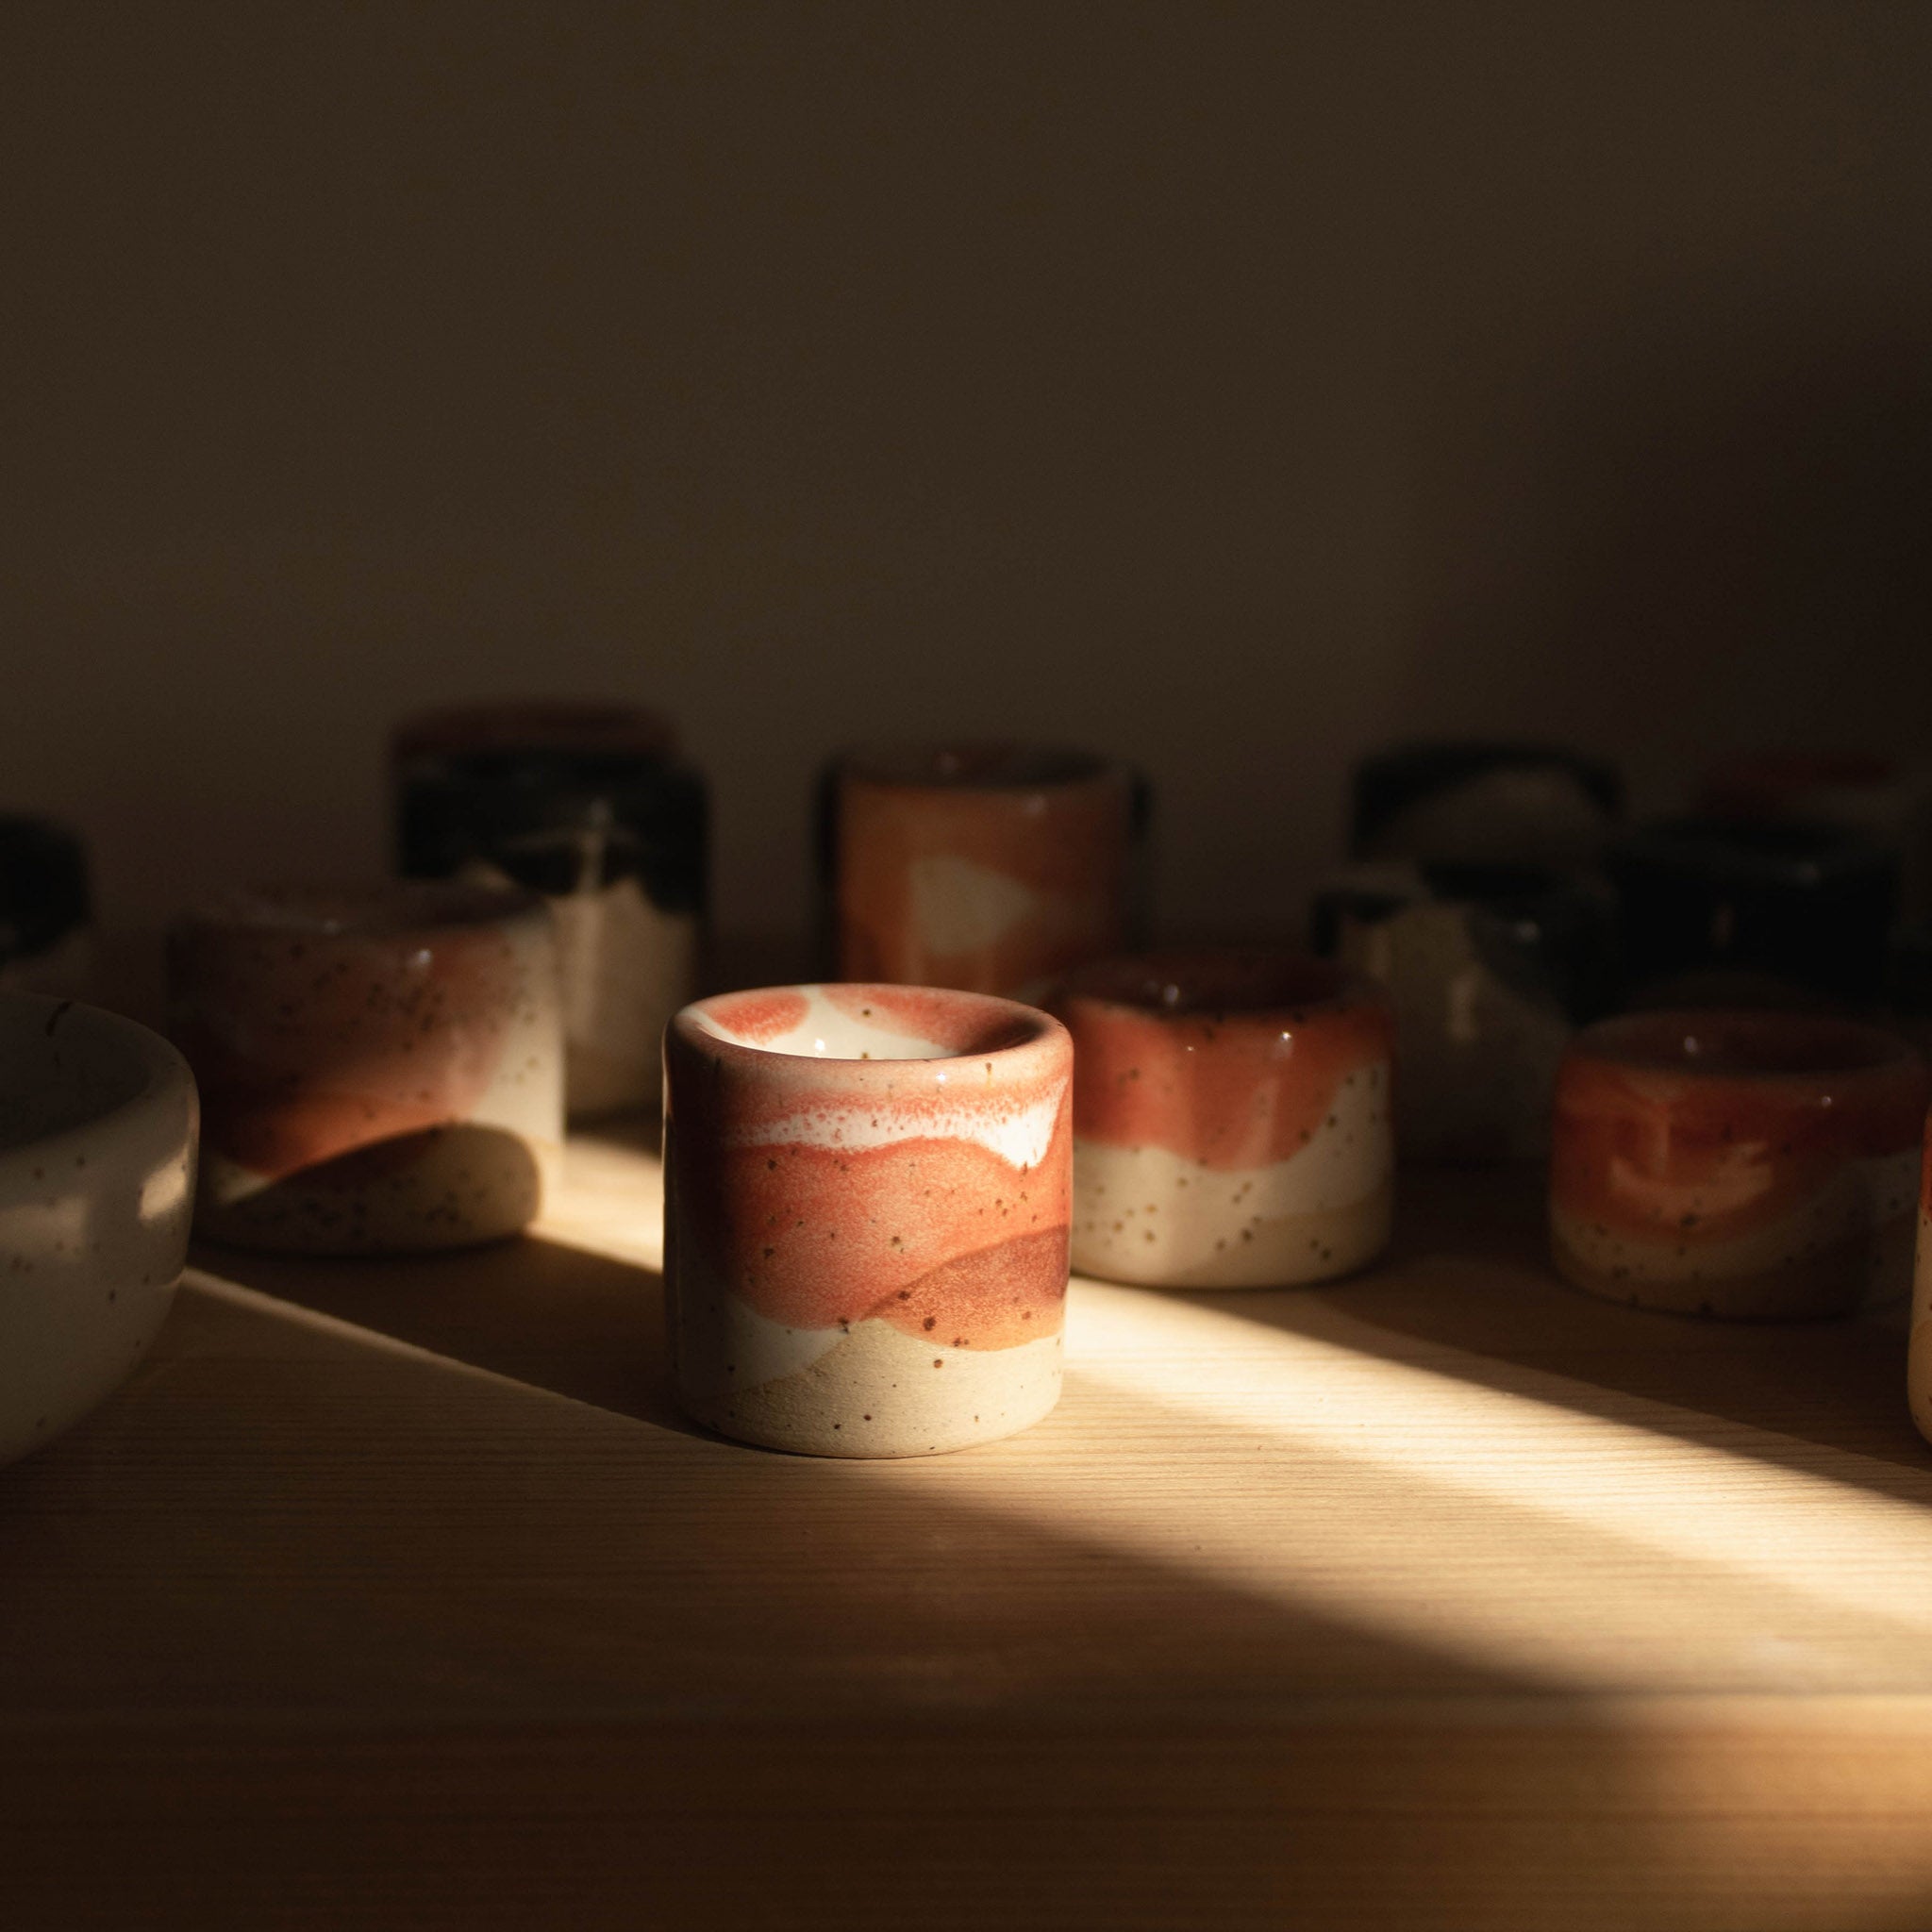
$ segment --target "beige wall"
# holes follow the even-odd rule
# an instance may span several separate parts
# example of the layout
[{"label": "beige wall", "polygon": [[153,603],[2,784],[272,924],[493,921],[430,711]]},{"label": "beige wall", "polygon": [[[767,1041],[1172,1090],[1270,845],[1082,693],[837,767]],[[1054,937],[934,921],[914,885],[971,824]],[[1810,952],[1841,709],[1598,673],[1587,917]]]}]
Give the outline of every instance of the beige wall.
[{"label": "beige wall", "polygon": [[1356,749],[1410,730],[1545,730],[1619,754],[1659,801],[1710,751],[1793,739],[1917,749],[1932,718],[1926,430],[1932,423],[1932,6],[847,5],[11,5],[0,12],[0,801],[59,810],[94,834],[109,913],[141,921],[228,874],[372,869],[383,855],[378,740],[397,709],[443,695],[551,688],[650,697],[678,713],[718,788],[722,914],[740,928],[801,922],[808,778],[828,745],[859,732],[1024,729],[1119,747],[1158,776],[1167,905],[1180,920],[1279,924],[1338,837],[1341,778]]}]

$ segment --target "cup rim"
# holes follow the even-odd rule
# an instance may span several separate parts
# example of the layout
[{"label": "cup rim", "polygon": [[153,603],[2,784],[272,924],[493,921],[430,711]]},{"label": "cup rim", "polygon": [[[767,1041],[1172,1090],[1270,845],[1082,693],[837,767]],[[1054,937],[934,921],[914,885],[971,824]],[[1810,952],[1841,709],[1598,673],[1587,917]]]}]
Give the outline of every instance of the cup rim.
[{"label": "cup rim", "polygon": [[[774,1077],[809,1068],[822,1076],[835,1068],[840,1078],[878,1079],[908,1068],[942,1074],[950,1069],[998,1061],[1013,1072],[1023,1071],[1026,1059],[1055,1053],[1061,1045],[1070,1056],[1073,1043],[1063,1024],[1048,1011],[1000,996],[954,989],[908,986],[897,983],[833,980],[731,990],[691,1002],[675,1013],[667,1026],[668,1037],[691,1052],[712,1055],[745,1070],[758,1069]],[[982,1047],[924,1057],[845,1056],[800,1054],[732,1040],[706,1026],[707,1010],[721,1001],[810,994],[833,989],[855,995],[919,993],[959,1011],[984,1014],[989,1024],[1002,1020],[1013,1036]]]},{"label": "cup rim", "polygon": [[206,900],[181,913],[173,924],[174,933],[225,933],[326,942],[386,941],[416,935],[475,929],[546,912],[541,897],[523,888],[462,878],[403,878],[372,882],[279,881],[245,886]]},{"label": "cup rim", "polygon": [[[1091,1008],[1172,1023],[1207,1021],[1218,1025],[1261,1024],[1272,1027],[1366,1006],[1388,1008],[1388,994],[1368,974],[1299,948],[1253,946],[1169,947],[1116,956],[1075,969],[1061,980],[1051,1001],[1055,1007]],[[1277,992],[1251,1001],[1183,996],[1178,990],[1184,975],[1270,975],[1275,987],[1287,974],[1310,975],[1320,988],[1301,997]],[[1174,998],[1146,996],[1158,986]]]},{"label": "cup rim", "polygon": [[[961,737],[954,738],[873,740],[848,746],[832,759],[830,770],[837,779],[941,795],[1021,794],[1131,783],[1131,772],[1123,762],[1082,747],[1059,742],[1006,738]],[[958,770],[944,769],[950,760]]]},{"label": "cup rim", "polygon": [[[1924,1059],[1908,1041],[1883,1028],[1839,1016],[1745,1008],[1665,1008],[1623,1014],[1593,1023],[1574,1035],[1566,1058],[1698,1083],[1725,1082],[1813,1089],[1823,1084],[1877,1080],[1925,1070]],[[1713,1039],[1713,1051],[1699,1050],[1698,1034]],[[1815,1043],[1810,1053],[1802,1049],[1807,1040]]]}]

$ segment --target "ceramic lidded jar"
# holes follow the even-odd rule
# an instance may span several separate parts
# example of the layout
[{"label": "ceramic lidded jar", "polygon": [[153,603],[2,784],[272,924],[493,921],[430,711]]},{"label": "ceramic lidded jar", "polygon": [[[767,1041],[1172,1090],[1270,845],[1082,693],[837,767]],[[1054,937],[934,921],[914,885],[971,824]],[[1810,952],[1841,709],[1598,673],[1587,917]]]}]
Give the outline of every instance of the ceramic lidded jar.
[{"label": "ceramic lidded jar", "polygon": [[1631,1000],[1656,1008],[1865,1005],[1882,991],[1898,884],[1898,856],[1862,832],[1816,821],[1743,821],[1698,815],[1639,825],[1615,842],[1606,866],[1617,890]]},{"label": "ceramic lidded jar", "polygon": [[1404,1157],[1431,1161],[1489,1162],[1538,1159],[1547,1146],[1550,1104],[1558,1062],[1576,1026],[1602,1014],[1611,1002],[1616,935],[1614,902],[1598,881],[1549,868],[1435,862],[1407,867],[1361,867],[1318,897],[1314,921],[1316,949],[1384,985],[1395,1010],[1403,1074],[1395,1122]]},{"label": "ceramic lidded jar", "polygon": [[1925,1064],[1907,1042],[1876,1029],[1825,1016],[1756,1011],[1642,1012],[1603,1022],[1577,1035],[1559,1072],[1553,1133],[1550,1210],[1554,1260],[1573,1284],[1634,1306],[1740,1320],[1833,1316],[1906,1292],[1929,1084]]},{"label": "ceramic lidded jar", "polygon": [[557,924],[567,1041],[567,1105],[573,1118],[659,1105],[661,1034],[669,1016],[696,993],[704,942],[708,815],[704,778],[679,758],[671,724],[653,713],[627,706],[534,702],[474,705],[421,714],[397,728],[391,753],[398,862],[406,876],[457,877],[535,890],[548,901]]},{"label": "ceramic lidded jar", "polygon": [[1035,1000],[1067,969],[1130,944],[1139,923],[1147,811],[1145,788],[1127,768],[1084,752],[1013,744],[877,745],[850,751],[834,762],[823,784],[821,808],[828,909],[839,973],[845,978],[942,986]]},{"label": "ceramic lidded jar", "polygon": [[1071,1190],[1071,1042],[1057,1020],[1018,1004],[969,993],[876,984],[833,984],[722,994],[676,1015],[666,1039],[666,1291],[675,1391],[690,1415],[724,1434],[774,1448],[843,1457],[911,1457],[987,1441],[1024,1428],[1051,1409],[1059,1392]]},{"label": "ceramic lidded jar", "polygon": [[535,895],[454,883],[405,882],[370,889],[277,889],[238,893],[183,917],[169,934],[171,1027],[201,1083],[204,1129],[196,1231],[238,1245],[326,1254],[383,1254],[458,1247],[513,1235],[536,1216],[561,1150],[562,1032],[555,941],[548,911]]},{"label": "ceramic lidded jar", "polygon": [[1075,1042],[1074,1266],[1081,1273],[1161,1287],[1253,1288],[1321,1281],[1363,1267],[1387,1246],[1392,1217],[1394,1146],[1391,1109],[1395,1032],[1388,999],[1369,980],[1325,962],[1267,952],[1170,953],[1105,962],[1071,975],[1053,1004]]},{"label": "ceramic lidded jar", "polygon": [[1350,840],[1351,857],[1361,861],[1436,861],[1468,864],[1570,867],[1593,864],[1615,829],[1624,801],[1621,776],[1611,766],[1560,746],[1505,741],[1429,741],[1399,746],[1363,760],[1354,773]]}]

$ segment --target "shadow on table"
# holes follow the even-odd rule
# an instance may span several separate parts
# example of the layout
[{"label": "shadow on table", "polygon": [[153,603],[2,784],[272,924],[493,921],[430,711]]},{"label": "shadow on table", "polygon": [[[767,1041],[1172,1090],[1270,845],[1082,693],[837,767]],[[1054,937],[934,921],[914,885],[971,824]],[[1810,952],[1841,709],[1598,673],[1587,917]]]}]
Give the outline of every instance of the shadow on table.
[{"label": "shadow on table", "polygon": [[[1424,1169],[1403,1174],[1396,1241],[1387,1260],[1363,1275],[1324,1290],[1185,1297],[1287,1331],[1310,1334],[1477,1384],[1860,1486],[1882,1494],[1932,1507],[1932,1453],[1913,1429],[1905,1396],[1906,1338],[1901,1315],[1808,1323],[1735,1324],[1630,1310],[1564,1285],[1547,1261],[1541,1188],[1535,1176]],[[1629,1397],[1660,1407],[1632,1417]]]}]

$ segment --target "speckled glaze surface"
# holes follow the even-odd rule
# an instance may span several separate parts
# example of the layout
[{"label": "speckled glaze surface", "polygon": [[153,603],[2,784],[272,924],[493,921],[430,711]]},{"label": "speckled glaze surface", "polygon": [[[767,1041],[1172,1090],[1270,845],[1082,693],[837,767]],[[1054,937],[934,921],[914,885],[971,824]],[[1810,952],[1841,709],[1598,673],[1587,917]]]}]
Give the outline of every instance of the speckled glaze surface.
[{"label": "speckled glaze surface", "polygon": [[183,1058],[158,1036],[121,1017],[67,1001],[0,992],[0,1464],[36,1448],[87,1413],[132,1371],[162,1325],[185,1259],[191,1219],[197,1109],[194,1083]]},{"label": "speckled glaze surface", "polygon": [[1082,752],[1006,744],[871,746],[845,754],[826,775],[824,797],[827,882],[839,972],[847,978],[958,988],[1030,1000],[1039,998],[1064,971],[1129,944],[1136,921],[1145,794],[1129,770]]},{"label": "speckled glaze surface", "polygon": [[1173,953],[1105,962],[1072,975],[1053,1005],[1075,1042],[1074,1263],[1079,1272],[1137,1284],[1213,1289],[1303,1284],[1344,1274],[1368,1263],[1388,1244],[1392,1214],[1394,1147],[1391,1110],[1395,1024],[1385,996],[1366,979],[1320,961],[1264,952]]},{"label": "speckled glaze surface", "polygon": [[556,951],[549,913],[535,896],[451,884],[406,884],[365,889],[282,889],[237,894],[183,918],[169,936],[171,1028],[199,1077],[205,1109],[197,1232],[237,1244],[322,1254],[398,1253],[462,1246],[515,1234],[535,1216],[562,1144],[562,1037]]},{"label": "speckled glaze surface", "polygon": [[678,758],[673,726],[655,712],[625,705],[533,700],[464,706],[418,715],[399,725],[391,747],[398,861],[405,874],[532,889],[546,898],[556,922],[565,1024],[567,1106],[573,1119],[658,1106],[661,1087],[660,1041],[665,1023],[696,991],[703,955],[708,813],[704,779]]},{"label": "speckled glaze surface", "polygon": [[1922,1162],[1916,1225],[1915,1265],[1911,1312],[1907,1382],[1909,1407],[1919,1432],[1932,1442],[1932,1119],[1927,1120]]},{"label": "speckled glaze surface", "polygon": [[1406,1158],[1478,1163],[1539,1159],[1547,1147],[1551,1099],[1559,1060],[1579,1021],[1596,1017],[1607,1003],[1615,913],[1607,895],[1585,880],[1540,868],[1434,864],[1425,866],[1359,868],[1317,901],[1317,947],[1387,988],[1396,1015],[1403,1077],[1397,1110],[1397,1139]]},{"label": "speckled glaze surface", "polygon": [[746,1442],[841,1457],[906,1457],[954,1449],[1016,1433],[1046,1414],[1059,1396],[1072,1179],[1071,1042],[1057,1020],[1011,1002],[958,992],[875,984],[837,984],[730,993],[694,1004],[675,1016],[666,1041],[666,1292],[676,1394],[694,1419]]},{"label": "speckled glaze surface", "polygon": [[1780,1013],[1680,1012],[1633,1014],[1585,1029],[1565,1058],[1557,1088],[1550,1196],[1553,1252],[1558,1270],[1579,1288],[1639,1307],[1738,1319],[1802,1318],[1845,1313],[1868,1302],[1901,1298],[1907,1287],[1928,1085],[1926,1066],[1906,1042],[1874,1029],[1834,1019]]}]

